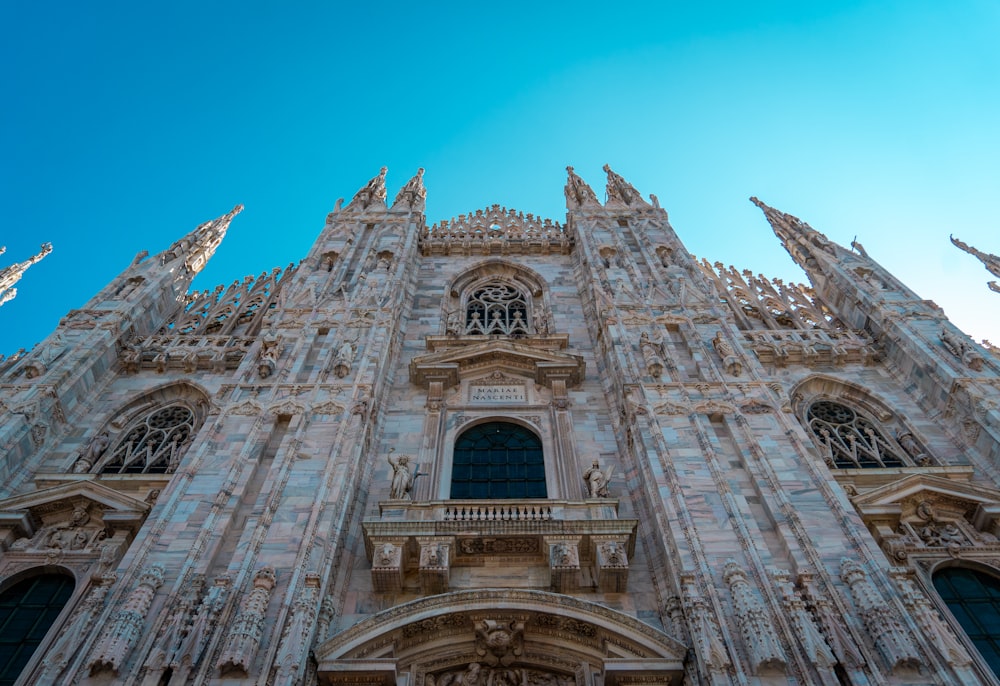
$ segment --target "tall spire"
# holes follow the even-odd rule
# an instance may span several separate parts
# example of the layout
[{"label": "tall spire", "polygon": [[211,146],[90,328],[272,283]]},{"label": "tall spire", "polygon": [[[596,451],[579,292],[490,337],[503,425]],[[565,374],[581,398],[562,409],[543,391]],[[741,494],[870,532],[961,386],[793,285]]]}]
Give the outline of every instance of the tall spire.
[{"label": "tall spire", "polygon": [[401,205],[401,203],[405,204],[409,209],[422,212],[424,208],[426,193],[422,178],[425,170],[421,167],[417,172],[400,190],[397,194],[392,206],[393,209]]},{"label": "tall spire", "polygon": [[577,175],[576,175],[572,166],[567,166],[568,178],[567,183],[564,190],[567,204],[567,209],[574,209],[581,208],[588,205],[599,207],[600,203],[596,195],[590,186]]},{"label": "tall spire", "polygon": [[[0,269],[0,306],[16,297],[17,289],[12,286],[19,281],[28,267],[38,262],[51,252],[52,248],[51,243],[42,243],[40,252],[25,261]],[[0,247],[0,255],[6,251],[6,247]]]},{"label": "tall spire", "polygon": [[364,209],[377,202],[381,203],[384,206],[387,195],[385,183],[387,167],[383,166],[377,176],[373,178],[355,194],[353,198],[345,209]]},{"label": "tall spire", "polygon": [[[1000,257],[992,254],[982,252],[954,237],[950,235],[950,240],[955,246],[979,259],[990,273],[995,276],[1000,277]],[[1000,292],[1000,286],[997,281],[990,281],[987,285],[992,290],[996,292]]]},{"label": "tall spire", "polygon": [[815,266],[814,247],[831,254],[835,254],[834,244],[824,235],[796,217],[772,208],[755,197],[749,199],[762,210],[775,233],[794,260],[803,268]]},{"label": "tall spire", "polygon": [[245,208],[242,204],[238,204],[229,213],[201,225],[181,239],[177,241],[167,250],[161,253],[161,263],[166,264],[176,259],[183,259],[186,270],[191,274],[196,274],[205,266],[223,240],[233,218]]},{"label": "tall spire", "polygon": [[608,164],[604,164],[603,169],[607,175],[607,204],[620,203],[627,206],[638,205],[648,205],[639,192],[628,182],[621,176],[613,171]]}]

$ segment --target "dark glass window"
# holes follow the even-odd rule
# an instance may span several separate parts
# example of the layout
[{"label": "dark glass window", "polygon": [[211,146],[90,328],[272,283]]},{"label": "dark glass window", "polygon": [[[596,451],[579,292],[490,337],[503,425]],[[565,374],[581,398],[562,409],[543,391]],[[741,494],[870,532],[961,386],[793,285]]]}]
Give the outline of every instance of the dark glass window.
[{"label": "dark glass window", "polygon": [[455,444],[452,476],[451,499],[538,498],[547,497],[541,440],[534,433],[518,425],[502,422],[492,422],[478,425],[461,434]]},{"label": "dark glass window", "polygon": [[936,573],[933,578],[934,586],[968,636],[995,674],[1000,678],[1000,579],[977,571],[965,568],[947,568]]},{"label": "dark glass window", "polygon": [[70,576],[55,574],[44,574],[21,581],[0,594],[0,686],[10,686],[14,683],[73,592],[74,582]]}]

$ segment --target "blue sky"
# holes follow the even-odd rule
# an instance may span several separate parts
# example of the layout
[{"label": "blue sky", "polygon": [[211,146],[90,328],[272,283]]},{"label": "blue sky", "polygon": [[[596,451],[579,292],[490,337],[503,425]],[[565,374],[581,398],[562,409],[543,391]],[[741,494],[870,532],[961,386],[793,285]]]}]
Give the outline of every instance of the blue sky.
[{"label": "blue sky", "polygon": [[245,203],[225,242],[195,285],[205,289],[302,258],[338,197],[348,197],[386,164],[391,195],[421,166],[426,168],[429,223],[495,203],[563,221],[565,166],[570,163],[602,196],[606,162],[646,194],[655,192],[691,253],[790,281],[803,280],[748,197],[752,195],[801,218],[844,245],[854,238],[922,297],[935,300],[970,335],[1000,343],[1000,297],[984,285],[990,276],[976,260],[949,245],[949,232],[986,252],[1000,253],[1000,39],[1000,5],[993,0],[840,2],[571,3],[298,3],[291,9],[264,2],[78,3],[4,3],[0,14],[0,244],[8,247],[0,266],[29,257],[43,240],[54,243],[54,252],[27,272],[16,299],[0,308],[0,354],[43,340],[67,311],[81,306],[144,249],[156,253],[198,224]]}]

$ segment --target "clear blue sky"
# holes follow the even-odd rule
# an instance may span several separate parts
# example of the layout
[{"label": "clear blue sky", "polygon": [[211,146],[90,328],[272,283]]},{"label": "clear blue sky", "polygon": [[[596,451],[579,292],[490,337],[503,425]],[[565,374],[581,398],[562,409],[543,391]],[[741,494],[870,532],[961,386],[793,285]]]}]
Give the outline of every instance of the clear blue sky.
[{"label": "clear blue sky", "polygon": [[496,202],[563,221],[565,166],[571,163],[602,197],[606,162],[644,193],[656,193],[691,253],[794,282],[802,279],[748,195],[795,214],[843,245],[855,238],[923,297],[937,301],[968,334],[1000,343],[1000,296],[987,290],[988,274],[976,260],[949,245],[949,232],[987,252],[1000,253],[1000,4],[995,1],[706,2],[610,3],[330,3],[201,2],[7,2],[0,9],[0,244],[8,247],[0,266],[24,259],[50,240],[55,251],[27,272],[16,299],[0,308],[0,353],[43,340],[67,311],[82,305],[144,249],[156,253],[198,224],[243,203],[247,206],[196,287],[207,288],[302,258],[338,197],[348,197],[383,165],[388,166],[390,195],[423,165],[430,223]]}]

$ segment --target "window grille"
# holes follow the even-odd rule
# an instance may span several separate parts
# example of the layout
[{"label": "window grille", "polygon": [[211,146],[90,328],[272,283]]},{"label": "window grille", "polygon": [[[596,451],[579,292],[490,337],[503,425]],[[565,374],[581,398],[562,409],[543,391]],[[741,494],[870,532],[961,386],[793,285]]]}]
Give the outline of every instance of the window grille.
[{"label": "window grille", "polygon": [[138,418],[126,429],[100,470],[104,473],[137,474],[148,473],[173,473],[182,455],[195,431],[195,414],[187,407],[181,404],[173,404],[152,411]]},{"label": "window grille", "polygon": [[935,588],[949,609],[996,676],[1000,677],[1000,579],[968,568],[950,567],[941,570],[934,574],[933,581]]},{"label": "window grille", "polygon": [[847,406],[835,402],[823,400],[812,404],[807,413],[808,425],[824,449],[827,462],[837,468],[874,468],[907,466],[898,448],[883,435],[876,425]]},{"label": "window grille", "polygon": [[20,581],[0,594],[0,686],[12,686],[71,596],[74,588],[74,582],[71,577],[60,574],[44,574]]},{"label": "window grille", "polygon": [[512,286],[505,284],[491,284],[473,291],[467,302],[466,309],[466,335],[527,335],[529,331],[528,307],[523,294]]},{"label": "window grille", "polygon": [[455,445],[452,470],[451,499],[546,498],[545,472],[541,442],[538,436],[527,429],[517,425],[503,422],[491,422],[472,427],[459,436]]}]

